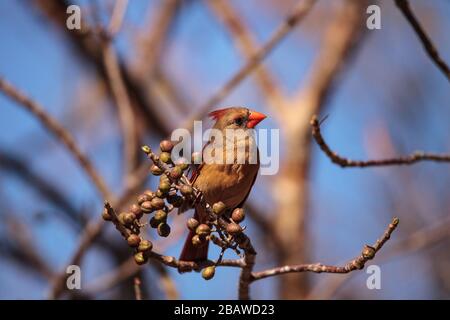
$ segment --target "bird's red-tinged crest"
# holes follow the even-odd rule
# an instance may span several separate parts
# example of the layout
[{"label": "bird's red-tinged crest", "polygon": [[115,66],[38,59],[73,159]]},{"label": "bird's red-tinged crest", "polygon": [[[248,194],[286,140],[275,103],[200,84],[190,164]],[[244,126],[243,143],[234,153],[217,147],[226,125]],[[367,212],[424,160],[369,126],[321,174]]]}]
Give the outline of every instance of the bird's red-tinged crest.
[{"label": "bird's red-tinged crest", "polygon": [[[249,110],[249,114],[248,119],[247,128],[253,128],[260,122],[266,118],[266,115],[263,114],[252,110]],[[213,111],[208,114],[208,116],[217,121],[218,120],[222,118],[229,110],[234,108],[223,108],[225,109],[220,109]]]},{"label": "bird's red-tinged crest", "polygon": [[229,109],[230,108],[223,108],[225,109],[220,109],[210,112],[208,115],[211,119],[216,120],[220,119]]}]

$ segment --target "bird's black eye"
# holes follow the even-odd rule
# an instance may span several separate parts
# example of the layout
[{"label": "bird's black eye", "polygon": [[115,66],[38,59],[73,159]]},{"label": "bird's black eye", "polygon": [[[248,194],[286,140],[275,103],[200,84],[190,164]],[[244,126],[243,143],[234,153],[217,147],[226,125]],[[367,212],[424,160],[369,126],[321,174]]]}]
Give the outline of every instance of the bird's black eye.
[{"label": "bird's black eye", "polygon": [[236,125],[241,126],[243,123],[244,119],[241,117],[237,118],[234,120],[234,121]]}]

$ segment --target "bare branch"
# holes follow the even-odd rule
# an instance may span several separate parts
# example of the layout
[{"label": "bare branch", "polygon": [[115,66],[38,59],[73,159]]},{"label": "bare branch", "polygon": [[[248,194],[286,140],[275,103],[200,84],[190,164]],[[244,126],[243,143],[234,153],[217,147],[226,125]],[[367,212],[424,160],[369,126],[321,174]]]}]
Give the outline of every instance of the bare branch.
[{"label": "bare branch", "polygon": [[[57,0],[53,1],[39,0],[33,1],[43,13],[47,16],[49,21],[55,22],[59,28],[79,52],[81,57],[94,66],[101,78],[108,79],[103,61],[101,46],[96,35],[82,18],[82,30],[69,30],[66,26],[66,18],[67,20],[66,8],[71,4],[66,0]],[[133,106],[142,112],[150,129],[167,134],[170,129],[160,115],[158,107],[142,79],[132,72],[121,59],[119,62],[122,78],[126,86],[132,100]],[[112,91],[110,87],[107,88]]]},{"label": "bare branch", "polygon": [[[391,245],[387,250],[383,251],[383,256],[377,260],[377,264],[381,265],[386,262],[402,256],[410,254],[427,248],[449,238],[450,238],[450,217],[449,217],[431,226],[426,226],[391,244]],[[349,276],[332,278],[320,285],[309,293],[307,299],[329,299],[334,296],[339,289],[353,277],[350,274]]]},{"label": "bare branch", "polygon": [[[241,259],[229,260],[223,260],[217,265],[215,261],[209,260],[200,262],[186,261],[180,261],[175,258],[176,257],[163,255],[153,251],[148,253],[148,257],[165,265],[169,267],[177,268],[177,269],[185,271],[193,270],[198,271],[208,266],[216,266],[239,267],[243,267],[245,262]],[[108,212],[112,219],[111,221],[124,238],[126,240],[131,234],[129,230],[119,222],[116,212],[108,202],[105,202],[105,208]]]},{"label": "bare branch", "polygon": [[108,30],[109,36],[113,38],[119,31],[123,23],[124,17],[126,13],[128,5],[128,0],[116,0],[116,1],[110,21],[108,28]]},{"label": "bare branch", "polygon": [[158,71],[157,61],[161,55],[165,40],[166,40],[180,6],[180,0],[168,0],[162,1],[161,5],[156,10],[155,17],[152,16],[151,22],[147,23],[146,30],[148,29],[148,32],[144,35],[140,36],[140,43],[138,47],[138,58],[137,64],[138,68],[137,72],[151,76],[154,76],[154,72]]},{"label": "bare branch", "polygon": [[114,8],[109,27],[109,34],[104,37],[102,45],[102,55],[108,81],[116,104],[118,109],[119,119],[123,133],[124,155],[124,173],[127,177],[133,170],[137,161],[137,137],[135,117],[126,85],[123,79],[118,55],[112,43],[114,35],[119,31],[127,6],[127,0],[117,0]]},{"label": "bare branch", "polygon": [[30,112],[43,124],[45,128],[53,134],[71,153],[90,178],[102,196],[103,197],[109,199],[113,199],[114,197],[108,188],[102,177],[97,172],[87,157],[82,153],[71,134],[50,115],[45,110],[41,105],[27,97],[4,79],[0,77],[0,90],[7,96]]},{"label": "bare branch", "polygon": [[422,26],[415,16],[411,8],[408,0],[395,0],[396,5],[403,14],[412,27],[422,43],[425,50],[430,58],[434,63],[442,72],[446,78],[450,81],[450,68],[446,63],[440,56],[438,51],[434,45]]},{"label": "bare branch", "polygon": [[325,141],[321,133],[320,126],[320,122],[315,115],[311,120],[312,134],[316,142],[324,153],[329,157],[332,162],[341,166],[342,167],[360,167],[362,168],[367,167],[380,166],[403,165],[410,165],[420,161],[450,162],[450,154],[435,154],[420,152],[416,152],[411,155],[393,158],[377,160],[369,160],[365,161],[353,160],[341,157],[336,152],[332,151]]},{"label": "bare branch", "polygon": [[305,264],[279,267],[263,271],[257,272],[252,274],[252,281],[254,281],[283,274],[296,272],[335,273],[348,273],[357,270],[363,269],[366,262],[374,258],[376,254],[390,238],[391,235],[397,227],[399,222],[399,218],[394,218],[385,231],[381,238],[377,240],[375,244],[372,246],[365,245],[361,255],[352,260],[343,266],[329,266],[318,263],[314,264]]}]

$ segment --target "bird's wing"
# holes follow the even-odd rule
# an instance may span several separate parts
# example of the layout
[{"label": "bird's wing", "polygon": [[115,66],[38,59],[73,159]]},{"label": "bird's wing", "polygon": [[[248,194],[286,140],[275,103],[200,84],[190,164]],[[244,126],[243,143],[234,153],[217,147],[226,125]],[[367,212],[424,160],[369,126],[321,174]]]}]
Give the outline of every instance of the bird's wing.
[{"label": "bird's wing", "polygon": [[[195,167],[192,171],[191,175],[189,179],[190,183],[193,185],[200,174],[200,172],[202,168],[204,165],[203,161],[202,163],[196,166]],[[190,209],[191,204],[187,204],[185,201],[182,206],[179,208],[178,209],[178,214],[180,214]],[[210,142],[206,143],[202,150],[202,155],[205,148]]]},{"label": "bird's wing", "polygon": [[[255,173],[254,177],[249,190],[244,198],[241,202],[236,208],[242,208],[250,193],[255,183],[258,173],[259,170],[258,169]],[[257,162],[259,166],[260,162],[259,150],[257,150]],[[233,211],[235,209],[234,207]]]},{"label": "bird's wing", "polygon": [[[258,171],[255,174],[250,188],[243,200],[239,204],[236,208],[242,208],[250,193],[256,180]],[[234,207],[233,210],[235,209]]]}]

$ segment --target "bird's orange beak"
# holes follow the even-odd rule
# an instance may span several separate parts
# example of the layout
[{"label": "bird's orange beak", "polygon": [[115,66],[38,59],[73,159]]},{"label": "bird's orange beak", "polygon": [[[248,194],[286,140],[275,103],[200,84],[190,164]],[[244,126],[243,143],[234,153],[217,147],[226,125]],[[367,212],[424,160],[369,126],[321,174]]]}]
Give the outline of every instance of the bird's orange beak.
[{"label": "bird's orange beak", "polygon": [[260,122],[266,118],[267,116],[261,113],[254,111],[250,111],[250,115],[249,115],[247,124],[247,128],[253,128]]}]

